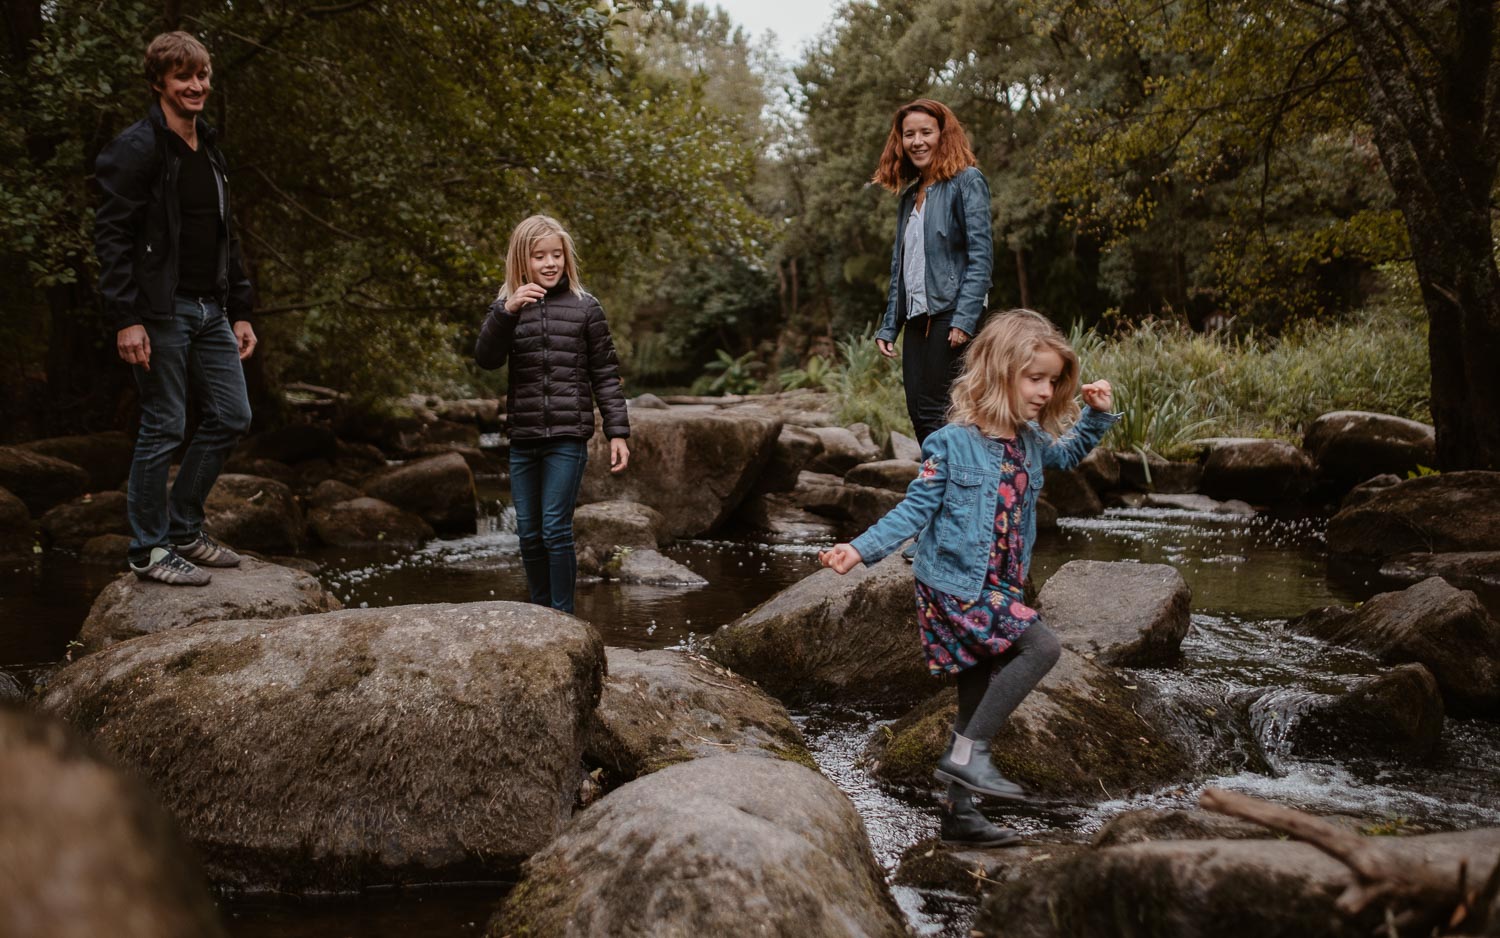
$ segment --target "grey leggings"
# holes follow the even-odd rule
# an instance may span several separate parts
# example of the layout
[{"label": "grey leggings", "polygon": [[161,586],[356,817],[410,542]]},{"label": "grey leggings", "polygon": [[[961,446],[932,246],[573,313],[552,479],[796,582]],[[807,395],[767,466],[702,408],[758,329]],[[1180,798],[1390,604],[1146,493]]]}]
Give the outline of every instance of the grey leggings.
[{"label": "grey leggings", "polygon": [[997,657],[984,659],[957,675],[958,709],[953,731],[967,738],[986,742],[996,735],[1014,710],[1059,660],[1061,647],[1056,635],[1039,620],[1034,620],[1005,653]]}]

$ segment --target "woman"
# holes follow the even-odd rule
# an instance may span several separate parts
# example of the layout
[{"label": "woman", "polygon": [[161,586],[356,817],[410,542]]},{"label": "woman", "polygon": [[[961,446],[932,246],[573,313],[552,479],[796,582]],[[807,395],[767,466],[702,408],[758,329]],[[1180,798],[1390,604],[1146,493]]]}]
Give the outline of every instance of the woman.
[{"label": "woman", "polygon": [[902,358],[904,386],[909,415],[919,443],[946,422],[950,387],[961,367],[963,346],[977,331],[986,306],[993,261],[989,190],[959,120],[947,106],[932,99],[918,99],[897,110],[873,182],[900,195],[887,307],[875,342],[885,357],[896,357],[895,341],[903,326],[907,331]]}]

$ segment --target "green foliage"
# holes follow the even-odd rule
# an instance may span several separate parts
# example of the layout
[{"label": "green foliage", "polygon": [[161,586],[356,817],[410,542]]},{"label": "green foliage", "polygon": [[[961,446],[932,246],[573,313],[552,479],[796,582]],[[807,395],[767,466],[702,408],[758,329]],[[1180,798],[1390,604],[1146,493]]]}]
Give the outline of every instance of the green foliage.
[{"label": "green foliage", "polygon": [[778,376],[778,384],[782,390],[792,390],[806,388],[821,390],[835,390],[838,382],[837,372],[828,360],[820,355],[812,355],[801,368],[782,371]]},{"label": "green foliage", "polygon": [[882,444],[893,430],[911,435],[913,431],[905,404],[905,396],[898,359],[889,359],[880,354],[874,340],[875,325],[866,325],[862,332],[851,334],[838,343],[839,363],[834,382],[840,405],[838,420],[846,425],[862,421],[870,427],[874,439]]},{"label": "green foliage", "polygon": [[1149,322],[1111,339],[1075,332],[1073,340],[1082,360],[1084,381],[1106,378],[1115,386],[1116,407],[1125,413],[1109,442],[1117,448],[1144,447],[1166,456],[1183,454],[1190,439],[1207,436],[1275,437],[1300,442],[1307,426],[1320,414],[1340,409],[1371,410],[1424,421],[1431,420],[1426,405],[1430,376],[1424,337],[1426,323],[1419,304],[1389,298],[1341,321],[1305,324],[1278,337],[1193,333],[1172,322]]},{"label": "green foliage", "polygon": [[758,393],[761,384],[754,374],[756,363],[754,351],[736,357],[721,349],[716,352],[716,359],[705,366],[705,373],[693,385],[693,394],[726,394],[736,395]]}]

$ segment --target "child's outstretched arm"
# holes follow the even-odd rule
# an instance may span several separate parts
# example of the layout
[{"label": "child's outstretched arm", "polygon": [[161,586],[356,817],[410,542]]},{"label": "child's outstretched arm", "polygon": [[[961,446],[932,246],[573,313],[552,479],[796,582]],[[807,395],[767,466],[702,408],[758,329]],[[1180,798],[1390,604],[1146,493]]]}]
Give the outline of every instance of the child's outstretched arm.
[{"label": "child's outstretched arm", "polygon": [[1082,386],[1081,391],[1086,406],[1078,422],[1066,432],[1048,444],[1043,451],[1043,465],[1047,468],[1071,469],[1079,463],[1098,443],[1120,417],[1109,412],[1113,404],[1111,387],[1108,381],[1101,380]]},{"label": "child's outstretched arm", "polygon": [[928,525],[939,509],[946,490],[948,468],[946,434],[941,430],[927,437],[923,445],[924,458],[917,476],[909,485],[904,499],[882,518],[849,544],[841,544],[819,555],[820,562],[842,574],[862,562],[868,565],[878,562]]}]

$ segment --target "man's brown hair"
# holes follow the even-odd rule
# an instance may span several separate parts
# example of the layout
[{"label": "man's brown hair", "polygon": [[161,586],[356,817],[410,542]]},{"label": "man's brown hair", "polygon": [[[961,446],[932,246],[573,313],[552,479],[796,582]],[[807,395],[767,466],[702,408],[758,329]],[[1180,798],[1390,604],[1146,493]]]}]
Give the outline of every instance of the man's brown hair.
[{"label": "man's brown hair", "polygon": [[195,36],[183,31],[173,31],[157,35],[147,47],[144,63],[144,73],[149,86],[155,91],[159,91],[166,75],[187,67],[211,70],[210,56],[205,46]]},{"label": "man's brown hair", "polygon": [[953,111],[942,103],[932,99],[921,98],[913,101],[898,109],[893,117],[890,131],[872,181],[893,192],[898,192],[906,185],[920,177],[919,171],[906,155],[902,139],[903,123],[907,116],[915,112],[927,114],[936,120],[939,130],[939,143],[933,158],[931,173],[933,182],[951,179],[965,168],[978,164],[970,146],[967,134]]}]

